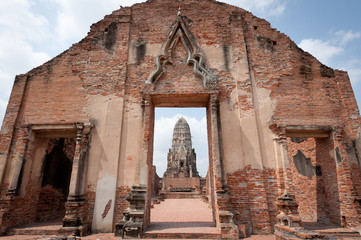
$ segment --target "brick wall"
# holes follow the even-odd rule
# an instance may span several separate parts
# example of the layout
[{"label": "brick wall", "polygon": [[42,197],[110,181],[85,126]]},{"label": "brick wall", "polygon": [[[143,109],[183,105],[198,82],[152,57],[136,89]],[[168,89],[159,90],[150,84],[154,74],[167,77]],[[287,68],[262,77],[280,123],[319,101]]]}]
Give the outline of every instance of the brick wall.
[{"label": "brick wall", "polygon": [[43,222],[46,221],[59,218],[63,218],[65,213],[65,207],[66,197],[65,195],[49,185],[45,185],[47,186],[42,187],[40,191],[38,203],[37,208],[37,221]]},{"label": "brick wall", "polygon": [[120,221],[122,218],[123,220],[123,211],[127,210],[127,209],[129,206],[129,202],[125,199],[126,195],[130,193],[130,187],[126,186],[120,186],[122,187],[117,187],[116,196],[115,208],[114,213],[114,220],[113,225],[114,225]]},{"label": "brick wall", "polygon": [[167,178],[163,178],[164,184],[166,189],[179,188],[188,188],[199,189],[200,187],[200,182],[201,178],[180,178],[182,177],[177,178],[165,177]]},{"label": "brick wall", "polygon": [[235,219],[237,225],[247,225],[247,234],[266,234],[271,232],[275,219],[277,209],[275,203],[277,195],[277,181],[276,172],[271,169],[260,170],[256,169],[252,169],[248,165],[245,170],[235,172],[235,173],[227,175],[227,182],[232,195],[230,199],[230,207],[236,212]]}]

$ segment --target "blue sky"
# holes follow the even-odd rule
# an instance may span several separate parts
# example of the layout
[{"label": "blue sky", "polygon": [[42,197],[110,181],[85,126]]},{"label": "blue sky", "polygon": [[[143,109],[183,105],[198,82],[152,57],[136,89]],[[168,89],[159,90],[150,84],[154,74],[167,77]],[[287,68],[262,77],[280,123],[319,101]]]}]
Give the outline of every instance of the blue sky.
[{"label": "blue sky", "polygon": [[[0,123],[2,121],[14,79],[15,75],[25,73],[64,51],[73,44],[81,40],[89,32],[90,25],[100,20],[106,15],[119,8],[120,5],[126,6],[143,1],[121,0],[0,0]],[[330,67],[348,71],[359,106],[361,105],[361,16],[359,12],[361,8],[361,0],[350,0],[344,1],[334,0],[228,0],[222,1],[251,11],[256,16],[264,18],[269,21],[271,25],[287,35],[304,50],[309,52],[322,62]],[[169,122],[168,128],[173,129],[170,119],[175,119],[179,113],[162,117]],[[204,115],[196,116],[188,116],[193,119],[196,125],[202,123]],[[156,117],[162,118],[161,114]],[[181,114],[187,117],[186,113]]]}]

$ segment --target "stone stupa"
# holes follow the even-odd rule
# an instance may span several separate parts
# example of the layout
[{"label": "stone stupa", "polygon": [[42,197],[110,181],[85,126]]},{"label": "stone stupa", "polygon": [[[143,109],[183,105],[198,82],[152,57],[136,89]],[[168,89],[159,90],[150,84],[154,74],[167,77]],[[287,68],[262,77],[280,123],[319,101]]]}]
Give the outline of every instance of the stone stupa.
[{"label": "stone stupa", "polygon": [[164,172],[164,177],[199,177],[199,174],[196,167],[196,154],[194,148],[192,148],[191,134],[189,125],[185,118],[181,117],[175,125],[173,132],[172,146],[169,150],[167,161],[167,169],[165,173]]}]

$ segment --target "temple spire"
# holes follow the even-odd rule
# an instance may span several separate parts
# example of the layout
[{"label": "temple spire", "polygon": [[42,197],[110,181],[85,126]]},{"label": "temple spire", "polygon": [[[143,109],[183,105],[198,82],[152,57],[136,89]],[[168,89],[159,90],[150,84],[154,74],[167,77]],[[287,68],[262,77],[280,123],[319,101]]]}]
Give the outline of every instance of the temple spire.
[{"label": "temple spire", "polygon": [[199,177],[199,174],[196,168],[196,155],[194,149],[192,148],[191,135],[190,128],[185,118],[180,117],[175,126],[173,132],[172,146],[169,150],[168,157],[168,163],[166,172],[164,173],[164,177]]}]

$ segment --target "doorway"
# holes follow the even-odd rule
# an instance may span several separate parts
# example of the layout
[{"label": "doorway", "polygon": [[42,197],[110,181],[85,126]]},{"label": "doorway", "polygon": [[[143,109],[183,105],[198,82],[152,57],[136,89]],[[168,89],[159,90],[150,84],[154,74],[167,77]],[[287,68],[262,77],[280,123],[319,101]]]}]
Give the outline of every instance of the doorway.
[{"label": "doorway", "polygon": [[[219,116],[216,105],[217,97],[210,94],[175,94],[174,96],[164,95],[148,95],[149,104],[145,106],[145,133],[151,133],[148,138],[145,134],[145,144],[144,148],[148,149],[147,156],[148,170],[149,168],[145,221],[145,225],[149,231],[151,223],[152,207],[156,208],[152,202],[152,198],[154,201],[154,194],[151,189],[157,188],[163,190],[167,187],[168,193],[170,192],[178,198],[184,198],[185,190],[182,185],[181,189],[173,184],[160,181],[160,183],[154,185],[154,176],[157,171],[161,176],[157,177],[161,180],[162,176],[162,170],[167,169],[168,156],[162,156],[167,158],[163,162],[163,166],[155,167],[160,170],[155,170],[153,166],[157,161],[153,156],[153,152],[158,150],[152,146],[158,142],[154,125],[158,117],[158,109],[164,109],[168,114],[172,111],[178,112],[192,108],[197,112],[203,111],[202,119],[206,129],[207,140],[201,140],[206,147],[206,151],[208,151],[208,155],[207,159],[209,164],[208,170],[206,175],[206,170],[200,170],[200,176],[207,175],[206,181],[202,184],[207,187],[205,187],[204,195],[208,197],[204,201],[200,199],[201,202],[206,204],[206,208],[210,211],[211,216],[209,221],[212,229],[216,231],[215,225],[219,223],[216,213],[216,201],[215,194],[216,183],[221,182],[221,169],[219,165],[219,152],[218,129],[217,125]],[[178,161],[180,169],[182,162],[185,169],[187,164],[185,161]],[[183,175],[179,174],[180,177],[187,178],[187,170]],[[169,128],[172,136],[175,125]],[[208,168],[198,162],[196,163],[203,168]],[[170,143],[165,148],[169,153],[169,145],[174,143]],[[182,114],[176,115],[175,120]],[[189,189],[186,191],[193,191],[193,189]]]},{"label": "doorway", "polygon": [[154,167],[152,187],[152,207],[150,211],[150,226],[148,231],[156,231],[160,233],[170,232],[175,233],[181,232],[194,231],[198,228],[202,231],[216,231],[211,227],[215,227],[208,188],[209,180],[209,163],[206,108],[155,108],[154,123],[154,140],[153,163]]},{"label": "doorway", "polygon": [[330,225],[341,226],[340,218],[341,219],[336,167],[336,160],[330,155],[334,150],[334,145],[331,137],[288,137],[288,151],[291,162],[291,166],[296,199],[299,205],[298,210],[301,218],[305,227],[314,226],[320,224],[328,226]]},{"label": "doorway", "polygon": [[53,138],[48,140],[48,143],[45,156],[42,167],[42,177],[41,186],[37,208],[37,221],[42,222],[57,219],[62,219],[65,214],[65,205],[69,192],[69,187],[75,148],[75,138]]}]

